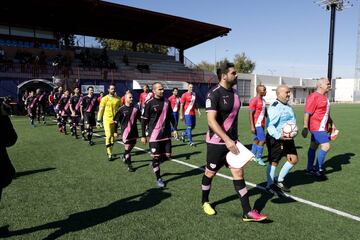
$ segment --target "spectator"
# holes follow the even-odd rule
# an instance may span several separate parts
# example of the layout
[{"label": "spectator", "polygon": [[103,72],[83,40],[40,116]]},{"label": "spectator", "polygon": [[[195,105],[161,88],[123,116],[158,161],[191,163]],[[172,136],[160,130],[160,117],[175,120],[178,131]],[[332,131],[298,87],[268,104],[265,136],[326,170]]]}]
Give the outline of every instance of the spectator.
[{"label": "spectator", "polygon": [[15,169],[12,164],[8,155],[6,148],[14,145],[17,139],[17,135],[13,127],[9,117],[9,109],[7,105],[1,100],[0,107],[0,132],[2,133],[0,136],[0,199],[1,201],[2,190],[10,184],[15,176]]}]

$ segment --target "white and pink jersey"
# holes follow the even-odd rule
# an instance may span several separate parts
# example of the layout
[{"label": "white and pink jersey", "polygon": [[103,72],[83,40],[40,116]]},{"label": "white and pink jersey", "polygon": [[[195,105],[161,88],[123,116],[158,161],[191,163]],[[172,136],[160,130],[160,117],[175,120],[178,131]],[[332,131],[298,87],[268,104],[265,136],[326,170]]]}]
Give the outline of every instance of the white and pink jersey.
[{"label": "white and pink jersey", "polygon": [[330,109],[330,103],[326,96],[317,92],[314,92],[307,97],[305,107],[305,113],[309,114],[309,130],[312,131],[327,131],[328,129],[327,124],[329,119]]},{"label": "white and pink jersey", "polygon": [[250,101],[248,109],[249,111],[254,112],[254,121],[255,127],[265,127],[266,106],[266,103],[264,99],[258,96],[253,98]]},{"label": "white and pink jersey", "polygon": [[178,112],[180,103],[180,98],[173,95],[168,98],[168,99],[171,105],[173,112]]},{"label": "white and pink jersey", "polygon": [[186,93],[182,94],[180,102],[183,104],[184,104],[184,114],[187,115],[195,115],[196,99],[196,95],[193,91],[192,93],[189,92],[184,92]]}]

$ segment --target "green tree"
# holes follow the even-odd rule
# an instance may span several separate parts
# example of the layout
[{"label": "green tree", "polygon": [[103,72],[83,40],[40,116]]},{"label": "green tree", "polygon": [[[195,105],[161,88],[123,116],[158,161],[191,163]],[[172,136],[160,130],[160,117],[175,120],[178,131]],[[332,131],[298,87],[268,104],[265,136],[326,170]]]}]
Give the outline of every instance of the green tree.
[{"label": "green tree", "polygon": [[199,70],[207,71],[212,72],[214,71],[214,64],[212,64],[206,61],[201,61],[200,63],[196,65],[198,67],[195,67]]},{"label": "green tree", "polygon": [[256,64],[250,59],[246,56],[244,52],[240,54],[236,54],[233,61],[235,66],[236,71],[240,73],[252,73],[255,68]]},{"label": "green tree", "polygon": [[[233,60],[234,66],[237,72],[242,73],[252,73],[255,68],[256,64],[251,59],[246,56],[244,52],[243,53],[235,55]],[[214,64],[209,63],[206,61],[201,61],[198,65],[197,63],[197,68],[202,70],[205,71],[214,71]],[[227,58],[225,58],[221,60],[216,62],[216,66],[217,68],[226,64],[230,62]]]},{"label": "green tree", "polygon": [[[129,41],[112,39],[98,38],[96,38],[96,42],[97,40],[101,45],[103,47],[107,49],[114,50],[125,50],[132,51],[133,49],[133,42]],[[151,53],[155,53],[162,54],[166,55],[168,52],[168,47],[166,46],[156,44],[142,43],[138,43],[137,46],[137,51]]]}]

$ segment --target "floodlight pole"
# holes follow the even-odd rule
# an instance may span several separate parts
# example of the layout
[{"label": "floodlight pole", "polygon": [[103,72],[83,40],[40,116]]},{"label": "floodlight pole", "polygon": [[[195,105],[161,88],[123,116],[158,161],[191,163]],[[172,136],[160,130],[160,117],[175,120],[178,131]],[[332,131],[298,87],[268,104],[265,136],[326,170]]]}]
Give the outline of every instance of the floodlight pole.
[{"label": "floodlight pole", "polygon": [[338,6],[335,4],[331,4],[330,7],[331,12],[330,21],[330,29],[329,44],[328,63],[328,72],[327,77],[331,83],[332,78],[333,60],[334,41],[335,27],[336,8]]}]

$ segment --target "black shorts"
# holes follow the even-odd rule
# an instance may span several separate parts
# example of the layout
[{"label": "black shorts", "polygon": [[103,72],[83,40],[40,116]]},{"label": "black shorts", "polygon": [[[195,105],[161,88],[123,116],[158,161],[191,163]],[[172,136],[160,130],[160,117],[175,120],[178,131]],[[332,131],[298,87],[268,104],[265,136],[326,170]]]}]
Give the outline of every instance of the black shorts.
[{"label": "black shorts", "polygon": [[297,151],[296,149],[294,140],[278,140],[268,134],[266,136],[266,143],[268,151],[268,161],[271,162],[279,162],[282,157],[288,155],[288,154],[297,155]]},{"label": "black shorts", "polygon": [[81,116],[71,116],[71,118],[72,124],[79,125],[79,124],[81,120]]},{"label": "black shorts", "polygon": [[137,141],[136,137],[135,139],[132,139],[125,141],[122,142],[126,145],[135,145]]},{"label": "black shorts", "polygon": [[34,118],[36,115],[36,108],[32,108],[28,107],[27,111],[28,113],[28,115],[30,118]]},{"label": "black shorts", "polygon": [[226,146],[225,144],[211,144],[207,143],[207,150],[206,165],[206,169],[209,171],[213,172],[217,172],[220,168],[224,166],[228,167],[228,164],[226,160],[226,156],[229,151]]},{"label": "black shorts", "polygon": [[96,126],[95,113],[91,113],[85,112],[83,116],[84,118],[84,124],[89,124],[91,126]]},{"label": "black shorts", "polygon": [[38,105],[37,110],[37,114],[39,115],[43,115],[45,112],[45,106],[43,105]]},{"label": "black shorts", "polygon": [[157,142],[149,142],[150,151],[150,155],[154,158],[155,157],[159,157],[164,156],[168,158],[166,159],[170,159],[171,155],[172,146],[171,145],[171,139]]}]

